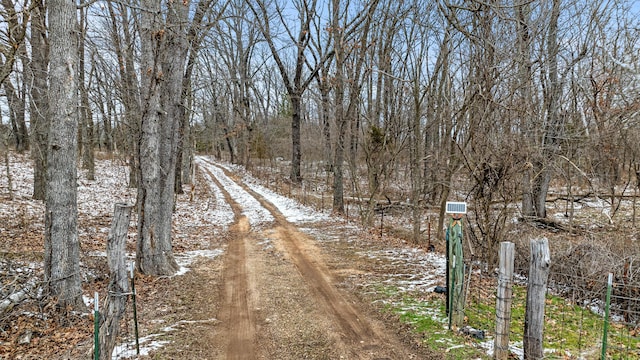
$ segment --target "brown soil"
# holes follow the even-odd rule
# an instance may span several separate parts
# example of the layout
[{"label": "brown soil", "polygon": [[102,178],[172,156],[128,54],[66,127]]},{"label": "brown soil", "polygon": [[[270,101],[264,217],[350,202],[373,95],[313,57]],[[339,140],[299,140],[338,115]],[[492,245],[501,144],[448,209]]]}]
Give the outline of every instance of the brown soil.
[{"label": "brown soil", "polygon": [[[207,239],[210,249],[225,249],[222,256],[198,259],[185,275],[168,278],[156,278],[137,275],[136,283],[140,337],[150,336],[164,345],[148,354],[139,356],[140,359],[376,359],[438,359],[442,357],[421,346],[421,340],[394,317],[373,306],[366,294],[360,293],[354,279],[377,266],[355,254],[355,248],[386,246],[359,234],[349,234],[335,241],[322,241],[309,234],[335,232],[342,219],[304,226],[315,227],[304,232],[286,219],[273,205],[251,190],[232,174],[226,173],[257,199],[276,218],[272,224],[253,229],[243,214],[243,205],[238,203],[218,184],[234,212],[234,223],[223,236],[213,236],[212,228],[204,225],[181,234],[183,238],[195,237]],[[18,344],[25,329],[40,326],[21,314],[0,336],[0,359],[90,359],[92,352],[92,317],[79,317],[70,328],[52,319],[47,331],[34,332],[34,339],[28,344]],[[214,196],[200,173],[194,195],[203,202]],[[129,311],[122,323],[121,342],[133,340],[132,315]],[[98,278],[84,285],[84,293],[104,290],[108,278]],[[84,255],[83,260],[91,269],[105,268],[101,261]],[[38,312],[38,302],[21,305],[24,310]],[[85,246],[84,251],[96,250],[97,243]],[[182,244],[180,250],[191,250]]]},{"label": "brown soil", "polygon": [[[225,197],[234,210],[236,220],[231,230],[223,274],[223,298],[217,313],[220,321],[216,343],[217,355],[211,358],[246,359],[399,359],[425,358],[426,354],[418,354],[415,349],[410,349],[395,336],[396,329],[389,327],[364,310],[357,298],[338,288],[340,269],[329,270],[324,259],[326,254],[312,239],[286,220],[284,216],[271,204],[236,179],[235,181],[246,189],[277,219],[272,226],[261,229],[251,229],[247,220],[241,215],[242,207],[225,192]],[[215,291],[215,287],[207,287],[204,291]]]}]

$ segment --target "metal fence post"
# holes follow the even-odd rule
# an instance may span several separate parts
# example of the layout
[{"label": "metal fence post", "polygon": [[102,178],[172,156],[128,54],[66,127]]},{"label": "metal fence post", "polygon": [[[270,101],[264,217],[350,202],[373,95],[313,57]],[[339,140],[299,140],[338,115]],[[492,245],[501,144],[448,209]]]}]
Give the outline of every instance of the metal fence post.
[{"label": "metal fence post", "polygon": [[608,279],[606,296],[605,309],[603,329],[602,348],[601,359],[604,360],[606,359],[607,346],[608,336],[609,318],[610,312],[610,305],[612,288],[613,274],[609,272]]},{"label": "metal fence post", "polygon": [[99,302],[99,296],[97,291],[94,294],[94,360],[99,360],[100,351],[99,334],[100,323]]}]

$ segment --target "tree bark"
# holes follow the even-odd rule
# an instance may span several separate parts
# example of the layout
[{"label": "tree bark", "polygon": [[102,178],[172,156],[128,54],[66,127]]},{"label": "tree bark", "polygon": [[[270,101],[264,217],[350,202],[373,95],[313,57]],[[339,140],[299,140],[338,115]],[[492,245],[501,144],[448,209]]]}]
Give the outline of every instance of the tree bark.
[{"label": "tree bark", "polygon": [[50,87],[49,91],[51,124],[48,140],[47,165],[47,183],[45,213],[45,280],[48,284],[51,295],[56,297],[61,310],[80,309],[82,304],[81,276],[79,262],[79,246],[77,226],[77,131],[78,127],[77,68],[77,35],[76,8],[75,3],[62,0],[51,0],[47,5],[50,32],[51,58],[49,81]]},{"label": "tree bark", "polygon": [[327,77],[328,76],[326,68],[323,68],[316,79],[321,97],[321,102],[320,107],[322,128],[324,151],[324,170],[328,172],[333,172],[333,156],[331,132],[330,119],[330,88]]},{"label": "tree bark", "polygon": [[80,38],[78,44],[78,53],[79,59],[78,74],[78,82],[81,105],[80,110],[79,125],[81,128],[81,133],[82,140],[81,144],[82,150],[82,166],[86,171],[86,178],[89,180],[95,180],[94,142],[93,125],[92,113],[89,102],[88,88],[85,84],[85,48],[84,43],[86,35],[86,9],[80,9],[80,16],[79,32]]},{"label": "tree bark", "polygon": [[302,181],[301,170],[301,158],[302,154],[301,149],[301,121],[302,93],[297,91],[290,95],[290,98],[292,107],[291,124],[292,152],[292,158],[290,178],[294,183],[299,183]]},{"label": "tree bark", "polygon": [[[184,86],[185,66],[187,58],[188,44],[187,40],[188,20],[188,7],[176,2],[170,2],[167,14],[167,37],[166,52],[172,56],[165,56],[163,67],[167,77],[163,84],[164,88],[161,100],[166,109],[166,120],[161,122],[168,125],[163,127],[163,138],[172,140],[162,142],[161,146],[166,147],[162,150],[164,158],[169,159],[169,163],[173,168],[173,177],[171,184],[175,193],[182,193],[182,179],[181,174],[184,127],[188,125],[185,106],[186,92]],[[171,206],[168,210],[170,220],[173,209],[173,193],[170,193],[171,199],[164,199],[170,201]]]},{"label": "tree bark", "polygon": [[[563,129],[563,121],[559,113],[562,91],[558,71],[558,56],[559,52],[558,37],[558,22],[560,14],[561,0],[554,0],[553,2],[547,37],[546,68],[548,73],[547,84],[544,96],[544,104],[546,112],[546,118],[541,146],[541,157],[539,161],[533,161],[533,170],[536,175],[532,181],[530,198],[526,193],[522,200],[532,201],[534,205],[524,204],[523,209],[530,212],[532,207],[535,213],[526,215],[534,215],[539,218],[546,218],[546,199],[553,174],[553,162],[559,148],[559,144]],[[529,190],[527,186],[525,192]]]},{"label": "tree bark", "polygon": [[345,145],[347,125],[348,125],[344,107],[344,97],[345,79],[343,70],[345,54],[343,34],[344,30],[340,25],[340,0],[332,0],[332,11],[331,36],[333,37],[335,58],[336,63],[333,88],[334,88],[334,114],[337,127],[337,133],[335,151],[335,157],[333,163],[334,176],[333,183],[333,199],[332,212],[340,214],[344,214],[344,188],[343,169],[345,153]]},{"label": "tree bark", "polygon": [[[177,125],[175,113],[178,104],[170,103],[180,99],[179,92],[175,94],[175,84],[172,85],[177,68],[163,63],[162,55],[170,57],[176,54],[168,55],[164,46],[168,35],[161,22],[161,3],[155,0],[143,0],[141,4],[143,9],[140,18],[142,86],[143,107],[139,151],[140,183],[138,189],[138,237],[136,258],[138,270],[142,273],[152,275],[172,275],[178,268],[173,256],[171,240],[171,220],[174,201],[175,157]],[[167,81],[171,94],[164,94],[174,98],[164,98],[166,107],[162,107],[163,91],[162,81]],[[183,11],[181,3],[169,3],[179,11]],[[178,86],[180,90],[182,72],[180,72]]]},{"label": "tree bark", "polygon": [[30,67],[32,81],[30,87],[30,117],[32,137],[32,146],[31,153],[34,163],[34,177],[33,198],[37,200],[45,200],[46,184],[47,148],[47,138],[49,129],[48,118],[47,79],[49,60],[49,46],[46,33],[45,16],[46,9],[44,4],[44,0],[36,0],[33,4],[31,16],[31,51],[32,55]]},{"label": "tree bark", "polygon": [[[125,121],[128,126],[129,135],[126,139],[127,152],[129,156],[129,187],[138,187],[140,179],[139,152],[137,139],[140,137],[140,127],[142,107],[140,97],[141,90],[138,85],[138,76],[136,75],[134,61],[134,41],[132,38],[132,27],[129,21],[130,14],[128,9],[124,4],[118,3],[115,6],[111,0],[107,1],[109,13],[111,21],[111,36],[118,62],[118,67],[121,85],[118,89],[125,109]],[[120,25],[122,37],[118,31]]]}]

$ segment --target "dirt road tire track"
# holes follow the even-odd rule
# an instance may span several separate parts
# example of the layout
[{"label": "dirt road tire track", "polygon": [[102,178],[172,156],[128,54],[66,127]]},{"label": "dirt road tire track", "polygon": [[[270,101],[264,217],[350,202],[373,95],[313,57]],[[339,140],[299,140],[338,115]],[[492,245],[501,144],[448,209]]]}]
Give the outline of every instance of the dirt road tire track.
[{"label": "dirt road tire track", "polygon": [[[231,179],[261,203],[275,218],[276,227],[272,229],[275,235],[275,242],[287,259],[294,264],[313,297],[314,302],[320,305],[323,312],[333,325],[326,331],[334,331],[330,335],[341,355],[340,358],[351,359],[408,359],[415,358],[415,354],[405,346],[382,324],[369,317],[358,305],[355,297],[342,292],[336,287],[334,278],[322,259],[322,251],[314,244],[314,240],[299,230],[296,226],[289,222],[277,208],[263,197],[251,189],[241,180],[225,169],[207,160],[207,166],[215,166],[220,169]],[[234,211],[238,211],[238,204],[231,200]],[[236,236],[232,236],[233,241],[237,241]],[[220,182],[216,180],[217,184],[221,187]]]},{"label": "dirt road tire track", "polygon": [[254,345],[255,341],[255,319],[249,306],[250,288],[248,282],[246,247],[247,238],[250,231],[250,226],[247,218],[242,215],[242,208],[229,194],[215,176],[205,169],[222,192],[226,202],[232,207],[234,215],[234,222],[231,226],[230,231],[229,243],[223,271],[223,306],[220,310],[218,315],[226,329],[223,342],[226,346],[226,359],[243,359],[252,360],[256,358]]}]

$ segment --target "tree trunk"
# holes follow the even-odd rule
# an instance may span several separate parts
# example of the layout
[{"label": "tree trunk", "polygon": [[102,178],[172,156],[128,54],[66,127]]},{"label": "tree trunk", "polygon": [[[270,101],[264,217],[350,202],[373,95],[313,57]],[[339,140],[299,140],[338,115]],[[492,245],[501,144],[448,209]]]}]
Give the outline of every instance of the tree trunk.
[{"label": "tree trunk", "polygon": [[339,0],[333,0],[332,10],[333,10],[331,26],[332,30],[331,34],[334,39],[334,48],[336,65],[335,69],[334,84],[334,114],[337,127],[337,133],[335,149],[335,157],[333,163],[334,174],[333,187],[333,203],[332,212],[342,214],[345,212],[344,205],[344,190],[343,167],[344,163],[347,122],[344,105],[344,89],[345,85],[344,72],[344,44],[343,33],[344,29],[340,27],[340,23],[339,13],[340,5]]},{"label": "tree trunk", "polygon": [[[131,33],[131,25],[129,22],[129,9],[123,4],[117,4],[117,9],[111,1],[107,1],[110,18],[111,32],[111,36],[118,61],[118,67],[120,79],[122,83],[120,96],[123,100],[123,105],[125,109],[125,121],[128,126],[129,136],[126,137],[126,145],[129,158],[129,187],[139,187],[140,175],[138,140],[140,135],[141,110],[140,91],[138,85],[138,78],[135,71],[134,58],[134,44]],[[120,24],[121,32],[118,31]]]},{"label": "tree trunk", "polygon": [[420,130],[420,118],[419,111],[417,108],[413,118],[413,124],[411,133],[411,162],[410,166],[411,172],[411,196],[412,216],[413,242],[417,244],[420,243],[422,209],[420,205],[420,200],[421,192],[423,187],[422,172],[420,168],[421,163],[420,158],[421,151],[420,148],[421,137]]},{"label": "tree trunk", "polygon": [[80,18],[79,30],[80,37],[78,47],[79,64],[78,69],[79,74],[78,83],[81,103],[79,123],[81,127],[82,146],[82,166],[87,172],[85,177],[89,180],[95,180],[95,171],[93,131],[93,124],[92,113],[89,102],[88,88],[85,84],[85,53],[84,41],[86,34],[86,9],[80,9]]},{"label": "tree trunk", "polygon": [[22,153],[29,149],[29,138],[25,120],[25,110],[26,105],[23,97],[19,95],[8,77],[6,78],[3,84],[5,89],[7,100],[9,107],[9,115],[16,143],[16,151]]},{"label": "tree trunk", "polygon": [[[532,83],[530,45],[531,37],[529,32],[530,14],[530,5],[527,3],[523,3],[516,7],[517,23],[516,21],[517,37],[517,57],[519,92],[519,105],[517,111],[518,116],[520,120],[520,125],[523,129],[525,134],[532,134],[535,127],[535,117],[533,113]],[[535,177],[532,160],[532,154],[526,154],[526,162],[523,170],[522,185],[522,215],[528,217],[535,217],[536,213],[533,195],[532,182]],[[525,135],[522,140],[525,145],[533,140]]]},{"label": "tree trunk", "polygon": [[323,71],[317,78],[318,85],[321,97],[321,117],[324,148],[324,165],[325,171],[333,171],[333,163],[332,156],[333,156],[331,135],[330,116],[329,114],[330,110],[330,88],[325,77],[326,75]]},{"label": "tree trunk", "polygon": [[198,57],[204,36],[202,36],[203,24],[207,12],[214,0],[199,1],[187,35],[189,52],[182,85],[182,102],[186,104],[181,121],[181,127],[179,149],[181,149],[181,157],[179,154],[178,159],[180,166],[177,165],[177,171],[181,171],[180,180],[180,184],[191,184],[193,180],[191,176],[193,168],[193,154],[191,134],[190,117],[190,110],[193,104],[192,83],[192,78],[193,70],[198,60]]},{"label": "tree trunk", "polygon": [[292,155],[291,172],[290,177],[294,183],[299,183],[302,181],[301,170],[301,128],[300,130],[301,122],[301,94],[295,93],[290,95],[292,109],[291,123]]},{"label": "tree trunk", "polygon": [[49,81],[50,87],[49,91],[51,124],[48,141],[46,207],[45,212],[45,280],[48,284],[51,295],[55,296],[61,309],[65,311],[69,308],[79,309],[83,306],[79,260],[79,246],[77,226],[77,135],[78,122],[77,95],[77,38],[76,7],[74,3],[62,0],[51,0],[48,4],[48,16],[50,32],[51,58]]},{"label": "tree trunk", "polygon": [[[168,35],[164,30],[160,21],[161,3],[154,0],[143,0],[141,4],[143,9],[140,18],[143,106],[139,152],[140,182],[138,189],[138,219],[137,266],[140,272],[151,275],[172,275],[178,267],[173,256],[171,241],[171,219],[174,201],[174,196],[176,133],[177,128],[175,112],[176,103],[162,109],[163,89],[160,83],[165,79],[169,84],[169,91],[173,91],[172,81],[174,77],[173,71],[179,71],[174,67],[163,69],[160,59],[166,52],[164,44]],[[167,104],[180,98],[179,94],[165,94]],[[177,10],[185,5],[175,4]]]},{"label": "tree trunk", "polygon": [[[544,96],[546,115],[546,119],[544,127],[544,133],[541,146],[542,150],[541,159],[533,162],[534,167],[534,171],[537,175],[533,181],[532,190],[532,199],[536,217],[542,218],[546,218],[546,199],[548,192],[550,182],[553,175],[553,163],[559,148],[559,140],[562,136],[563,121],[559,113],[560,107],[560,100],[562,93],[562,87],[560,83],[558,71],[558,54],[559,50],[558,41],[558,22],[560,14],[560,0],[554,0],[553,3],[547,39],[547,59],[546,64],[548,75],[546,90]],[[529,206],[524,208],[529,211]]]},{"label": "tree trunk", "polygon": [[[188,14],[188,7],[180,4],[180,2],[169,2],[167,21],[169,31],[167,35],[167,51],[172,56],[166,56],[164,66],[167,78],[163,84],[166,89],[161,93],[165,96],[162,101],[166,107],[167,121],[162,122],[172,125],[164,128],[166,139],[172,138],[172,142],[167,141],[162,144],[168,146],[165,150],[165,155],[173,164],[174,177],[172,183],[175,193],[182,194],[182,165],[184,133],[184,128],[188,126],[188,121],[185,108],[186,92],[184,85],[185,68],[188,48],[187,36]],[[174,211],[172,206],[169,211]]]},{"label": "tree trunk", "polygon": [[184,146],[184,132],[185,124],[184,126],[185,118],[177,119],[178,123],[177,143],[176,152],[176,162],[174,178],[174,194],[183,194],[183,170],[184,152],[183,154]]},{"label": "tree trunk", "polygon": [[3,154],[5,170],[6,171],[8,195],[10,200],[14,200],[13,189],[13,181],[10,168],[8,145],[6,136],[2,135],[0,139],[0,150]]},{"label": "tree trunk", "polygon": [[[344,206],[344,181],[343,177],[344,149],[346,135],[345,135],[347,124],[345,119],[338,120],[338,130],[337,143],[335,149],[334,169],[333,192],[333,204],[332,211],[339,214],[344,214],[345,211]],[[338,108],[336,105],[336,113],[338,113]]]},{"label": "tree trunk", "polygon": [[37,0],[32,4],[31,23],[31,49],[32,57],[30,67],[32,82],[30,86],[30,117],[32,137],[32,144],[31,153],[34,163],[34,177],[33,198],[37,200],[45,200],[46,184],[47,146],[47,138],[49,129],[48,118],[47,79],[49,60],[49,44],[47,38],[45,19],[45,9],[44,0]]}]

